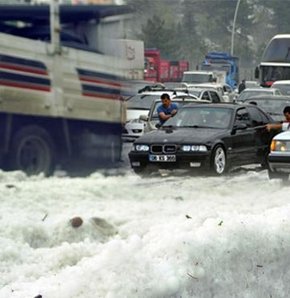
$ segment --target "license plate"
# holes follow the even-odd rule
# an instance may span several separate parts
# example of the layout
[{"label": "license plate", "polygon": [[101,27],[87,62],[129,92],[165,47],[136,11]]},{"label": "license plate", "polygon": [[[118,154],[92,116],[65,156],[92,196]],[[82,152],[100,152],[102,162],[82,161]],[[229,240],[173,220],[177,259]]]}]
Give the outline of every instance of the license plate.
[{"label": "license plate", "polygon": [[176,156],[174,155],[149,155],[149,160],[152,162],[175,162],[176,160]]}]

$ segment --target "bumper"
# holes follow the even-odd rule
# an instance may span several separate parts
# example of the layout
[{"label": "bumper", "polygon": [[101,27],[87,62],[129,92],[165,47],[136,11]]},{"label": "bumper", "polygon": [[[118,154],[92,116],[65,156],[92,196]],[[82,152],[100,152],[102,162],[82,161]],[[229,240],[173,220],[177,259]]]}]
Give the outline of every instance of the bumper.
[{"label": "bumper", "polygon": [[285,154],[274,153],[270,153],[268,156],[269,168],[270,166],[271,171],[279,172],[284,173],[290,173],[290,155],[289,153]]},{"label": "bumper", "polygon": [[205,168],[209,168],[210,164],[210,152],[205,152],[207,153],[201,152],[197,153],[175,154],[176,160],[174,161],[149,161],[149,153],[136,152],[131,151],[129,154],[129,158],[130,162],[132,168],[138,169],[149,167],[153,167],[159,169],[184,169]]},{"label": "bumper", "polygon": [[134,141],[142,135],[138,134],[137,135],[131,134],[122,134],[122,140],[125,141],[132,141],[132,142]]}]

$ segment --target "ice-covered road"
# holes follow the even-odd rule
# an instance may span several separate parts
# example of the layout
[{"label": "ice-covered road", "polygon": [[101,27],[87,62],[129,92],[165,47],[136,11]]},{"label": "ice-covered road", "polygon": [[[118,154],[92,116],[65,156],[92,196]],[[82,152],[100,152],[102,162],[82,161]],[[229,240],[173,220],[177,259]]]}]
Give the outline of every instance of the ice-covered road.
[{"label": "ice-covered road", "polygon": [[[14,297],[27,298],[41,297],[45,298],[146,297],[199,297],[287,297],[290,291],[290,205],[289,186],[275,180],[269,181],[266,172],[242,171],[222,178],[181,176],[163,176],[141,179],[127,167],[120,171],[103,173],[97,172],[85,178],[74,178],[54,176],[50,178],[38,177],[29,178],[19,172],[5,173],[0,171],[0,277],[0,298]],[[77,216],[83,220],[82,225],[77,228],[72,227],[70,220]]]}]

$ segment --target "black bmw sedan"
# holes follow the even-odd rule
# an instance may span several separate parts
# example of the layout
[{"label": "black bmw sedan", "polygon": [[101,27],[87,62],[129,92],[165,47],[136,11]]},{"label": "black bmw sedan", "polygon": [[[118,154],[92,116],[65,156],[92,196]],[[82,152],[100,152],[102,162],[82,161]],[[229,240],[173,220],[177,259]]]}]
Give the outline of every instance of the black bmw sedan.
[{"label": "black bmw sedan", "polygon": [[135,141],[132,149],[129,153],[130,164],[136,174],[148,174],[159,169],[190,169],[197,168],[209,171],[216,175],[222,175],[230,169],[238,166],[258,163],[264,166],[267,166],[267,156],[269,152],[269,146],[274,133],[268,132],[264,125],[270,122],[274,122],[272,118],[257,106],[253,105],[240,105],[232,103],[204,104],[190,104],[181,108],[175,116],[167,120],[165,124],[159,129],[145,134]]}]

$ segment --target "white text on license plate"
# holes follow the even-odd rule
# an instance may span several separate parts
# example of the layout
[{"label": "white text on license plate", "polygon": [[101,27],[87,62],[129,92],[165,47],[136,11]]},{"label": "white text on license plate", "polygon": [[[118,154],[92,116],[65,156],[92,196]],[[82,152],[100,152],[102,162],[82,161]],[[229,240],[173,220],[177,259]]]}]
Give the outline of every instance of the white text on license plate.
[{"label": "white text on license plate", "polygon": [[149,155],[149,160],[152,162],[175,162],[176,160],[176,156],[174,155]]}]

